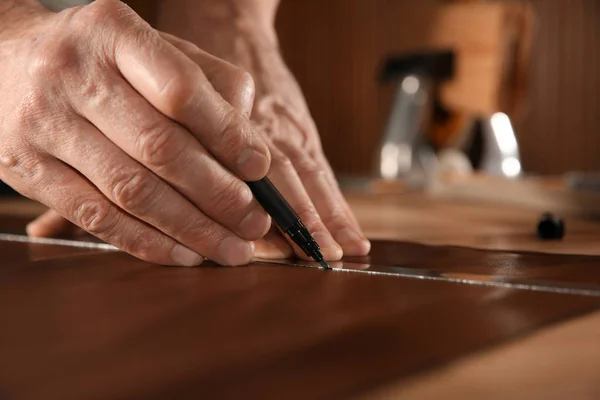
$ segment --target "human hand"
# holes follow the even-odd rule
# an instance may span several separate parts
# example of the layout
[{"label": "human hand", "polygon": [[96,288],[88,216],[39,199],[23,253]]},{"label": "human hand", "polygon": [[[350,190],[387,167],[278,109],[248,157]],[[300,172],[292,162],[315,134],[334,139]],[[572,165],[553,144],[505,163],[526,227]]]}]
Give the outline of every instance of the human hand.
[{"label": "human hand", "polygon": [[[254,199],[244,180],[259,180],[269,170],[270,154],[263,138],[255,134],[244,112],[228,103],[219,92],[225,87],[239,94],[242,102],[252,102],[252,81],[248,75],[214,58],[206,65],[195,63],[123,4],[115,0],[98,0],[91,5],[67,10],[57,14],[38,9],[26,11],[27,17],[14,24],[2,24],[0,31],[0,89],[3,94],[0,104],[0,178],[24,195],[39,201],[81,228],[139,258],[161,264],[197,265],[206,257],[222,264],[245,264],[253,257],[255,240],[262,237],[269,228],[270,219]],[[47,226],[52,213],[40,227]],[[36,234],[35,224],[28,231]]]},{"label": "human hand", "polygon": [[[253,102],[250,93],[238,90],[238,84],[230,78],[239,74],[239,79],[244,79],[244,73],[240,69],[201,50],[191,43],[180,39],[174,36],[160,32],[161,37],[171,43],[202,68],[209,78],[214,87],[229,104],[246,114],[251,112]],[[69,236],[81,236],[85,231],[70,222],[54,210],[50,209],[37,218],[28,225],[27,230],[30,236],[41,237],[52,237],[64,235]],[[254,242],[255,250],[254,254],[256,258],[289,258],[293,253],[292,249],[281,235],[275,229],[271,229],[266,235]]]},{"label": "human hand", "polygon": [[[255,81],[255,97],[251,120],[256,128],[267,140],[272,159],[272,165],[268,176],[298,212],[302,219],[321,246],[324,256],[329,260],[337,260],[343,255],[366,255],[370,249],[370,244],[363,234],[349,206],[344,198],[322,149],[318,133],[298,84],[284,62],[276,45],[274,32],[269,32],[265,25],[240,23],[234,24],[202,19],[202,15],[188,14],[189,21],[181,21],[185,16],[173,14],[175,8],[164,9],[160,16],[158,26],[195,43],[201,48],[250,72]],[[303,251],[285,237],[298,256],[307,258]]]}]

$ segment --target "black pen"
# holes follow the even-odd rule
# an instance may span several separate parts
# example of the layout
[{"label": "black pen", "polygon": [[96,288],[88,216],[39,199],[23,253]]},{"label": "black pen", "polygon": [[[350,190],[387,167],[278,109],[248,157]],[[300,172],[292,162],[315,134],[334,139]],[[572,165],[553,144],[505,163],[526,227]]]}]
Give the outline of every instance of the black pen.
[{"label": "black pen", "polygon": [[298,215],[268,178],[266,177],[258,181],[250,182],[246,182],[257,200],[265,210],[272,218],[280,229],[292,239],[307,255],[315,260],[325,269],[330,269],[330,266],[325,262],[319,246],[303,223]]}]

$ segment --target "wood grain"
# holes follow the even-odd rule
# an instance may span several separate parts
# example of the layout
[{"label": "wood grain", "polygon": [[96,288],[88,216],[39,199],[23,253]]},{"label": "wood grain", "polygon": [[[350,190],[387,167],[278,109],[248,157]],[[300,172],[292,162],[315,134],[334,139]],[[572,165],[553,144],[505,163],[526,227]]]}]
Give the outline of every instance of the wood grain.
[{"label": "wood grain", "polygon": [[407,398],[416,400],[435,399],[532,399],[560,399],[569,398],[585,400],[592,400],[600,397],[600,386],[597,379],[600,368],[600,348],[597,344],[600,339],[600,312],[567,323],[549,328],[530,336],[500,347],[453,362],[442,368],[389,386],[364,396],[365,400]]},{"label": "wood grain", "polygon": [[[198,396],[226,398],[345,398],[367,392],[383,384],[437,366],[461,356],[530,332],[541,326],[600,307],[599,298],[403,279],[295,267],[254,265],[234,268],[176,268],[151,265],[120,253],[105,253],[23,263],[19,255],[27,251],[25,244],[0,242],[4,262],[0,270],[0,315],[4,326],[0,334],[0,393],[7,398],[81,398],[91,393],[100,398],[194,398]],[[445,259],[448,264],[458,263],[450,252]],[[444,331],[443,341],[437,334]]]},{"label": "wood grain", "polygon": [[543,212],[549,210],[513,207],[504,205],[461,200],[445,200],[416,193],[392,195],[369,195],[353,194],[348,196],[351,204],[366,234],[370,238],[411,241],[434,245],[453,245],[484,249],[513,251],[517,250],[550,253],[600,255],[598,240],[600,236],[600,223],[576,217],[557,215],[564,218],[566,233],[563,241],[540,241],[535,234],[538,220]]},{"label": "wood grain", "polygon": [[[524,355],[555,360],[552,382],[560,383],[563,369],[555,362],[560,354],[573,363],[581,352],[565,354],[558,349],[565,336],[559,332],[529,344],[525,338],[543,327],[599,309],[600,298],[594,297],[462,284],[257,263],[242,267],[175,268],[152,265],[119,252],[83,252],[79,249],[60,250],[53,246],[0,241],[0,324],[0,398],[22,399],[45,398],[80,398],[92,393],[99,398],[187,398],[208,397],[231,398],[339,398],[406,393],[425,398],[431,393],[447,393],[462,399],[479,392],[459,388],[471,371],[493,362],[486,371],[492,374]],[[353,207],[371,237],[377,234],[420,242],[453,243],[458,235],[466,242],[488,248],[487,241],[499,236],[510,249],[518,244],[544,252],[561,251],[561,243],[540,242],[523,233],[530,223],[528,211],[497,206],[460,204],[407,194],[370,197],[350,196]],[[370,257],[348,259],[351,264],[383,265],[472,274],[600,285],[600,257],[485,251],[394,242],[375,242]],[[593,254],[600,234],[597,224],[574,219],[572,234],[562,245],[565,252],[584,249]],[[20,232],[28,219],[23,212],[13,217],[0,217],[0,230]],[[587,365],[580,365],[579,384],[598,391]],[[513,374],[500,381],[482,373],[481,381],[528,384]],[[597,325],[597,319],[575,330],[583,337]],[[9,207],[0,207],[0,214],[12,215],[19,205],[13,202]],[[441,384],[430,387],[427,378],[438,371]],[[36,206],[22,200],[23,210],[36,210]],[[540,387],[527,393],[548,393]],[[565,394],[560,387],[554,386],[554,393]],[[594,345],[588,338],[582,346]],[[509,359],[501,358],[504,348]]]}]

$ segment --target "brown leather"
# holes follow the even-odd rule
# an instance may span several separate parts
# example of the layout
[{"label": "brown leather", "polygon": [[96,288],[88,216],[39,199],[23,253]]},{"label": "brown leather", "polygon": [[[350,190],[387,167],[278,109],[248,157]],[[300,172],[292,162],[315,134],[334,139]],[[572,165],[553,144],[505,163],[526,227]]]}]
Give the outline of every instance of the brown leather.
[{"label": "brown leather", "polygon": [[[600,256],[570,255],[557,254],[553,255],[535,252],[514,252],[481,250],[455,246],[431,246],[415,243],[411,243],[387,241],[378,241],[368,257],[351,257],[345,258],[348,262],[378,266],[384,266],[454,273],[487,275],[497,277],[506,277],[524,281],[541,280],[545,282],[568,283],[577,283],[595,286],[600,289]],[[388,269],[393,272],[393,267]]]},{"label": "brown leather", "polygon": [[[344,261],[330,263],[335,268],[342,268],[352,270],[370,270],[402,275],[408,274],[441,275],[445,273],[474,274],[485,276],[511,278],[511,281],[532,282],[540,281],[546,284],[580,284],[600,291],[600,256],[592,256],[580,255],[576,256],[560,254],[552,255],[538,252],[508,251],[490,251],[458,246],[433,246],[417,243],[377,240],[374,244],[369,255],[365,257],[345,257]],[[28,245],[26,253],[22,252],[18,259],[23,261],[45,259],[99,252],[99,249],[70,249],[63,246],[51,246],[32,243]],[[0,232],[20,234],[25,234],[25,226],[32,218],[20,216],[0,216]],[[101,242],[96,238],[87,234],[79,234],[64,238],[88,242]],[[270,263],[308,265],[318,264],[292,260],[271,260]]]},{"label": "brown leather", "polygon": [[[542,326],[599,308],[600,298],[462,284],[257,263],[250,266],[230,268],[207,266],[199,268],[163,267],[146,263],[120,252],[92,250],[92,254],[77,248],[0,241],[0,398],[22,399],[39,398],[238,398],[335,399],[368,393],[371,389],[527,333]],[[565,279],[578,276],[598,277],[593,271],[597,257],[505,253],[389,242],[374,242],[370,259],[352,260],[353,265],[367,262],[370,266],[387,265],[482,273],[488,272]]]}]

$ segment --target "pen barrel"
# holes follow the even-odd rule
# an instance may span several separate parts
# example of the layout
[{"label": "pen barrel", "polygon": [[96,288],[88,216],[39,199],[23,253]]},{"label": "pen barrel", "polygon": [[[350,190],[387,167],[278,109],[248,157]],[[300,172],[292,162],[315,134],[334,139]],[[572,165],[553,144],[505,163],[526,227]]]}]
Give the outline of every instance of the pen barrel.
[{"label": "pen barrel", "polygon": [[300,220],[299,216],[297,214],[269,179],[266,177],[258,181],[250,182],[246,182],[257,200],[265,210],[272,218],[282,231],[286,232]]}]

